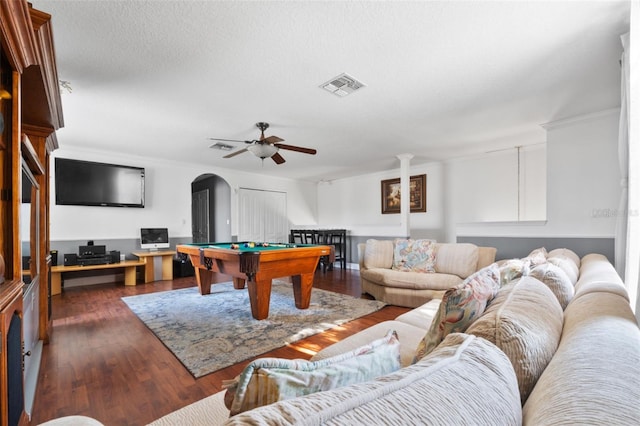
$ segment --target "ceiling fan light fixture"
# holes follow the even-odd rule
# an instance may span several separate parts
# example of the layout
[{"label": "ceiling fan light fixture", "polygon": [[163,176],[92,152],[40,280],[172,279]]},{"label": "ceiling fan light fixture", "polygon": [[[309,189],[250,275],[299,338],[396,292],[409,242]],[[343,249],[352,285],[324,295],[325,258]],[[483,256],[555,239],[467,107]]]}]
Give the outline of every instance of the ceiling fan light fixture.
[{"label": "ceiling fan light fixture", "polygon": [[257,143],[248,147],[247,150],[254,154],[257,157],[263,159],[268,158],[272,156],[279,151],[276,146],[265,143]]}]

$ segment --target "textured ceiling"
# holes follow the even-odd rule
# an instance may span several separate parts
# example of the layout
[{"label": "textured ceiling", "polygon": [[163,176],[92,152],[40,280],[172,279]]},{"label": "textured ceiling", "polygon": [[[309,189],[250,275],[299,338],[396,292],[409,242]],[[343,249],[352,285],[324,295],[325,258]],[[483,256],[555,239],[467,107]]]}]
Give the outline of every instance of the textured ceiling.
[{"label": "textured ceiling", "polygon": [[[31,0],[34,7],[52,15],[59,79],[70,82],[73,91],[62,95],[65,126],[57,135],[60,146],[112,151],[210,165],[212,169],[226,168],[315,181],[327,180],[399,167],[396,155],[411,152],[414,164],[545,140],[539,124],[619,106],[619,36],[629,29],[629,1],[413,1],[362,2],[358,1],[97,1]],[[227,152],[210,149],[210,137],[245,140],[258,138],[257,121],[272,123],[266,135],[278,135],[288,144],[318,149],[316,156],[281,150],[286,163],[279,165],[267,159],[264,164],[250,152],[223,160]],[[366,83],[366,87],[342,99],[319,88],[321,84],[344,72]]]}]

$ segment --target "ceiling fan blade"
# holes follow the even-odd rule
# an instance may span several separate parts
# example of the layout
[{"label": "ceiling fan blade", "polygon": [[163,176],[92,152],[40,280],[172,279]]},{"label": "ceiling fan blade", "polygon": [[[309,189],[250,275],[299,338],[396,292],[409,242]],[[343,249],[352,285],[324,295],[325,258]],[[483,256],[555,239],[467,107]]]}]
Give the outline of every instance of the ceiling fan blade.
[{"label": "ceiling fan blade", "polygon": [[308,154],[315,155],[317,152],[317,150],[309,148],[295,146],[277,143],[274,145],[281,149],[289,150]]},{"label": "ceiling fan blade", "polygon": [[285,160],[277,151],[276,153],[271,156],[271,157],[274,161],[277,164],[281,164],[285,162]]},{"label": "ceiling fan blade", "polygon": [[236,151],[224,156],[223,158],[230,158],[245,152],[249,150],[246,148],[244,148],[237,151]]},{"label": "ceiling fan blade", "polygon": [[229,139],[215,138],[208,138],[208,140],[219,141],[229,142],[246,143],[251,143],[252,141],[233,140]]},{"label": "ceiling fan blade", "polygon": [[282,139],[276,136],[270,136],[265,138],[261,141],[268,143],[269,144],[273,144],[284,141],[284,139]]}]

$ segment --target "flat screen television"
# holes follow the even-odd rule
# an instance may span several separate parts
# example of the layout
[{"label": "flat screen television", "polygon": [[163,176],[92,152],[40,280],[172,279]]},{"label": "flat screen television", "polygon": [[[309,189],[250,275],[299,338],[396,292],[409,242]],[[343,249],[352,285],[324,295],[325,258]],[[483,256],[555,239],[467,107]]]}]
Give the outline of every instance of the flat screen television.
[{"label": "flat screen television", "polygon": [[141,249],[157,250],[160,248],[169,248],[170,246],[167,228],[141,228]]},{"label": "flat screen television", "polygon": [[112,207],[134,207],[143,208],[145,201],[145,168],[137,167],[60,158],[55,158],[55,196],[57,205],[107,206]]}]

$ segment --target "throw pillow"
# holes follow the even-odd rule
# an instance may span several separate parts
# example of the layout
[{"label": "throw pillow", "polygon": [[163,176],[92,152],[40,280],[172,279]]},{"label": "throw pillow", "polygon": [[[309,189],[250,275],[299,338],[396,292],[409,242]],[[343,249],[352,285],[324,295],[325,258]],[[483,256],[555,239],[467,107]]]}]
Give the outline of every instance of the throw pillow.
[{"label": "throw pillow", "polygon": [[493,343],[505,353],[512,363],[518,382],[522,404],[524,404],[540,376],[554,355],[559,343],[563,327],[563,312],[553,294],[543,283],[531,277],[524,277],[501,288],[482,317],[472,324],[466,332],[483,338]]},{"label": "throw pillow", "polygon": [[515,258],[504,261],[499,264],[500,276],[500,282],[501,286],[506,284],[514,280],[523,276],[529,275],[531,263],[529,259],[525,258],[523,259],[519,259]]},{"label": "throw pillow", "polygon": [[573,297],[575,291],[574,286],[569,277],[561,268],[550,262],[545,264],[539,265],[532,269],[530,275],[544,283],[552,292],[556,297],[562,308],[564,310]]},{"label": "throw pillow", "polygon": [[547,261],[547,250],[543,247],[540,248],[536,249],[529,253],[526,257],[526,259],[530,260],[532,268]]},{"label": "throw pillow", "polygon": [[396,239],[394,242],[394,252],[392,269],[402,271],[425,272],[435,272],[435,254],[434,245],[431,240],[417,239],[419,240],[405,239]]},{"label": "throw pillow", "polygon": [[500,272],[498,266],[494,263],[470,276],[458,286],[445,292],[436,315],[433,320],[428,331],[418,346],[414,360],[414,364],[435,349],[448,334],[456,332],[464,333],[469,325],[482,315],[487,305],[495,296],[500,286]]},{"label": "throw pillow", "polygon": [[393,372],[400,368],[400,345],[395,331],[390,330],[386,336],[354,350],[337,356],[317,361],[295,360],[272,358],[263,358],[252,361],[234,381],[225,384],[227,391],[225,402],[232,416],[241,412],[280,401],[365,381]]}]

